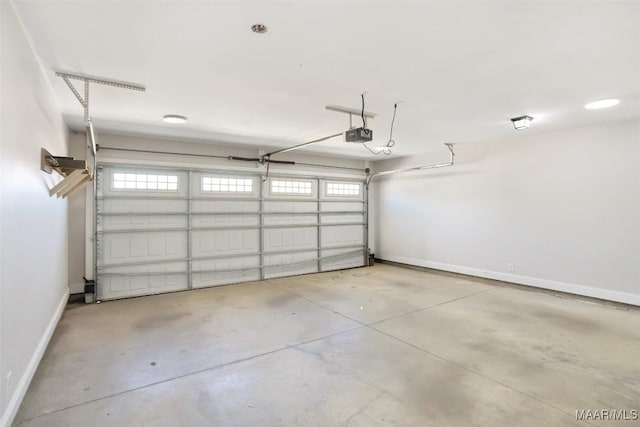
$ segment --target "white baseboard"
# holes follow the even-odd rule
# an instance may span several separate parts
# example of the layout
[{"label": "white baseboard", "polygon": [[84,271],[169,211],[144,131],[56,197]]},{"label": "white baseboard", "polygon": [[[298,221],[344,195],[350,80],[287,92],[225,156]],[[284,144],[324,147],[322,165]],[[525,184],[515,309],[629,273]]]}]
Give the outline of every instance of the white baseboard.
[{"label": "white baseboard", "polygon": [[69,290],[70,294],[83,294],[84,292],[84,288],[85,284],[83,283],[77,283],[73,284],[70,284],[69,286]]},{"label": "white baseboard", "polygon": [[569,283],[512,274],[479,269],[475,268],[441,263],[414,258],[402,257],[380,254],[378,257],[382,260],[386,260],[406,264],[474,276],[551,290],[579,295],[640,306],[640,295]]},{"label": "white baseboard", "polygon": [[10,399],[9,403],[0,421],[0,427],[9,427],[12,423],[16,415],[24,397],[49,342],[62,314],[69,298],[69,291],[67,288],[61,299],[52,318],[42,336],[35,350]]}]

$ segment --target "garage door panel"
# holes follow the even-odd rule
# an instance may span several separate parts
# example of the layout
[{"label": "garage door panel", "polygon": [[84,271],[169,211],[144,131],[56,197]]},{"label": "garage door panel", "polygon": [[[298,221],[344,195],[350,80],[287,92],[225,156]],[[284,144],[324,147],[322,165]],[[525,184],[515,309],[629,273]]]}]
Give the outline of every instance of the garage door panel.
[{"label": "garage door panel", "polygon": [[145,229],[158,230],[170,228],[187,228],[187,219],[186,215],[124,215],[119,216],[104,216],[100,222],[101,229],[104,231]]},{"label": "garage door panel", "polygon": [[284,228],[266,229],[263,231],[264,235],[264,248],[266,252],[270,251],[287,250],[299,250],[313,248],[317,248],[317,231],[316,227],[298,227],[294,228]]},{"label": "garage door panel", "polygon": [[99,212],[106,213],[118,213],[122,214],[127,213],[182,213],[186,212],[187,204],[187,200],[135,199],[131,196],[127,196],[127,198],[117,199],[99,200],[98,205]]},{"label": "garage door panel", "polygon": [[321,255],[323,259],[321,265],[322,271],[328,271],[332,270],[350,268],[362,266],[364,263],[364,248],[360,250],[351,248],[352,249],[344,249],[322,250]]},{"label": "garage door panel", "polygon": [[273,215],[265,215],[263,221],[265,225],[279,225],[302,224],[317,224],[317,214],[303,215],[271,214]]},{"label": "garage door panel", "polygon": [[320,210],[324,212],[329,211],[337,211],[341,212],[346,211],[363,212],[364,203],[357,201],[335,201],[333,202],[320,202]]},{"label": "garage door panel", "polygon": [[354,244],[364,244],[364,225],[343,225],[341,226],[324,226],[321,231],[321,246],[328,246],[345,245]]},{"label": "garage door panel", "polygon": [[178,273],[186,273],[188,268],[187,261],[174,261],[172,262],[151,262],[141,265],[117,265],[113,266],[107,265],[103,265],[99,266],[99,271],[107,276],[111,274],[121,274],[125,273],[142,274]]},{"label": "garage door panel", "polygon": [[176,291],[188,289],[188,278],[187,274],[168,274],[160,276],[156,275],[150,276],[106,276],[101,278],[98,296],[99,299],[114,299]]},{"label": "garage door panel", "polygon": [[205,287],[256,280],[260,280],[260,270],[259,268],[260,260],[258,255],[250,256],[229,258],[210,260],[197,260],[193,262],[193,288]]},{"label": "garage door panel", "polygon": [[224,271],[212,273],[193,273],[193,288],[201,288],[224,285],[260,280],[260,269],[257,267],[253,269],[238,271]]},{"label": "garage door panel", "polygon": [[125,262],[138,262],[159,261],[167,259],[186,258],[187,254],[187,241],[186,234],[182,232],[132,232],[128,233],[121,233],[107,234],[102,237],[101,250],[101,265],[115,264]]},{"label": "garage door panel", "polygon": [[257,229],[239,230],[224,230],[194,231],[192,239],[193,244],[192,253],[192,257],[198,257],[239,254],[255,252],[259,252],[259,230]]},{"label": "garage door panel", "polygon": [[264,203],[264,212],[313,212],[317,211],[317,202],[313,201],[295,200],[285,201],[279,200],[275,201],[266,199]]},{"label": "garage door panel", "polygon": [[192,215],[192,226],[196,228],[200,227],[233,226],[259,226],[259,218],[258,214],[227,215],[221,214],[217,215]]},{"label": "garage door panel", "polygon": [[325,224],[338,223],[364,223],[364,217],[363,213],[357,212],[352,213],[344,214],[323,214],[321,217],[321,223]]},{"label": "garage door panel", "polygon": [[188,289],[187,261],[183,262],[166,262],[151,264],[114,267],[104,266],[98,267],[101,277],[99,290],[100,290],[99,298],[120,298]]},{"label": "garage door panel", "polygon": [[213,198],[210,200],[193,200],[191,211],[195,213],[220,212],[240,212],[255,213],[259,211],[259,201],[233,200],[217,200]]},{"label": "garage door panel", "polygon": [[264,260],[264,274],[265,278],[271,278],[318,272],[317,251],[307,251],[305,252],[298,252],[285,254],[269,255],[265,255]]}]

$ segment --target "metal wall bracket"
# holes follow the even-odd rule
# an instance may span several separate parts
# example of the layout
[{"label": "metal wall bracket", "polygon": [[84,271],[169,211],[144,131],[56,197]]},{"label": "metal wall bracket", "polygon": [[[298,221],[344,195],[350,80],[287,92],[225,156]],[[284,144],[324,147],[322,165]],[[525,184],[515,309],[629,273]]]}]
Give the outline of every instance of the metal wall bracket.
[{"label": "metal wall bracket", "polygon": [[93,180],[93,176],[87,167],[85,160],[76,160],[71,157],[52,156],[46,149],[41,148],[41,171],[51,174],[54,170],[64,178],[48,191],[51,196],[55,195],[58,197],[67,197],[83,188],[89,182]]},{"label": "metal wall bracket", "polygon": [[83,160],[76,160],[72,157],[54,156],[42,147],[41,152],[41,170],[49,174],[51,174],[54,170],[64,177],[68,176],[73,170],[80,169],[84,169],[87,163]]}]

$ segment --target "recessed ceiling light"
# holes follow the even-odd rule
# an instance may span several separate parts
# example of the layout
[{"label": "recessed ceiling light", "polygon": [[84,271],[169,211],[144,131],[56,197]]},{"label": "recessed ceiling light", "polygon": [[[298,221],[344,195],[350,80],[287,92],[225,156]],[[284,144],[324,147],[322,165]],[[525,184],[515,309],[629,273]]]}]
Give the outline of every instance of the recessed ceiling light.
[{"label": "recessed ceiling light", "polygon": [[268,32],[266,31],[268,30],[266,25],[262,24],[256,24],[251,27],[251,28],[253,32],[261,34]]},{"label": "recessed ceiling light", "polygon": [[183,124],[187,122],[187,118],[184,116],[172,114],[168,114],[163,117],[163,121],[167,123],[174,124]]},{"label": "recessed ceiling light", "polygon": [[602,99],[604,100],[600,100],[588,103],[584,106],[587,109],[599,109],[611,107],[617,105],[620,101],[617,99]]}]

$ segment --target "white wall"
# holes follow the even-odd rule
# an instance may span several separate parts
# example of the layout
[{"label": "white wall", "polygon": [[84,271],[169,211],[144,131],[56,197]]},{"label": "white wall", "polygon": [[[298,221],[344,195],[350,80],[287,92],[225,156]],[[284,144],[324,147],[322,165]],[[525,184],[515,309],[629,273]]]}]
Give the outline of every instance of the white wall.
[{"label": "white wall", "polygon": [[0,422],[2,426],[10,424],[21,401],[66,301],[67,289],[67,201],[49,197],[47,189],[55,183],[55,178],[40,171],[40,150],[42,146],[57,155],[67,155],[66,127],[51,89],[9,2],[1,1],[0,6],[1,73],[0,166],[0,295]]},{"label": "white wall", "polygon": [[[627,121],[545,134],[514,133],[513,139],[476,145],[456,145],[456,167],[374,179],[375,241],[377,258],[581,294],[640,305],[640,120]],[[424,156],[376,162],[376,170],[386,170],[448,160],[445,147]]]}]

